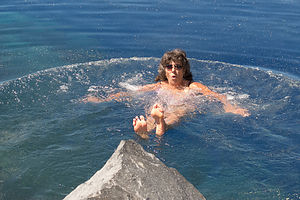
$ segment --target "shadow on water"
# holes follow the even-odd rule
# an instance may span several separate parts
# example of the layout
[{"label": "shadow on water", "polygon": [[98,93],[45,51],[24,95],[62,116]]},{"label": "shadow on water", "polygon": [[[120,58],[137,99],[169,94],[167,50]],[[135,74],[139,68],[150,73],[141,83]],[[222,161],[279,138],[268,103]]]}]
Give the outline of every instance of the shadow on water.
[{"label": "shadow on water", "polygon": [[[299,199],[300,166],[299,129],[300,84],[299,79],[259,68],[242,66],[219,62],[191,59],[192,72],[195,80],[203,83],[215,91],[225,94],[231,102],[250,110],[252,116],[245,118],[230,114],[224,114],[219,104],[205,101],[198,103],[197,112],[182,121],[180,125],[168,131],[161,139],[152,135],[149,140],[141,140],[133,133],[131,120],[136,115],[143,114],[152,97],[148,95],[137,95],[134,91],[138,86],[153,83],[159,58],[119,58],[59,67],[37,72],[17,79],[5,82],[0,85],[0,160],[0,199],[61,199],[79,184],[83,182],[104,165],[119,143],[121,139],[136,139],[149,151],[153,153],[168,165],[177,169],[209,199],[281,199],[285,198]],[[96,104],[81,102],[86,95],[93,95],[104,98],[118,91],[129,91],[132,95],[131,99],[121,102],[112,101]]]}]

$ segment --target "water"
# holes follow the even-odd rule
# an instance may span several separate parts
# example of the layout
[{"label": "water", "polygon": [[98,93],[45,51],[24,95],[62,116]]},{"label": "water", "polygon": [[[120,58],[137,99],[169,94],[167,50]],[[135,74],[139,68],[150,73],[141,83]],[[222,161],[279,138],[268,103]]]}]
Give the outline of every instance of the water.
[{"label": "water", "polygon": [[[168,165],[177,169],[209,199],[299,199],[300,193],[300,132],[299,107],[300,97],[299,64],[300,2],[292,0],[257,1],[104,1],[25,1],[2,1],[0,8],[0,199],[61,199],[78,185],[89,178],[102,167],[122,139],[134,139]],[[184,48],[190,58],[194,79],[203,83],[215,91],[225,94],[234,102],[250,110],[252,116],[245,118],[223,113],[218,105],[212,104],[200,106],[197,112],[173,129],[169,130],[160,140],[153,136],[144,142],[134,135],[131,118],[142,113],[149,97],[133,95],[131,101],[84,104],[80,99],[89,94],[104,96],[120,91],[126,91],[144,84],[153,83],[158,62],[164,51],[177,47]]]}]

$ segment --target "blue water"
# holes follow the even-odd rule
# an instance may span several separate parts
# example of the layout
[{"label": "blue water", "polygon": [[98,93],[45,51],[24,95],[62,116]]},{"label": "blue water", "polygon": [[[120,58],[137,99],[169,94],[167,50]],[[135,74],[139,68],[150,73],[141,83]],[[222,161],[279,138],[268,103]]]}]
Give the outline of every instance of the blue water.
[{"label": "blue water", "polygon": [[[76,1],[2,0],[0,7],[0,199],[61,199],[81,183],[87,180],[104,165],[122,139],[134,139],[144,146],[146,150],[153,153],[169,166],[174,167],[188,179],[208,199],[300,199],[300,193],[300,51],[300,2],[295,0],[253,1],[248,0],[184,1]],[[191,62],[194,79],[203,83],[215,91],[226,94],[232,102],[248,109],[252,115],[246,118],[223,113],[219,104],[204,101],[191,116],[169,131],[161,139],[151,136],[149,140],[141,140],[132,132],[132,117],[145,113],[143,108],[149,106],[152,97],[132,93],[131,99],[120,102],[107,102],[99,104],[83,104],[80,99],[89,94],[104,96],[120,91],[128,91],[137,86],[153,82],[160,58],[165,51],[178,47],[186,50]]]}]

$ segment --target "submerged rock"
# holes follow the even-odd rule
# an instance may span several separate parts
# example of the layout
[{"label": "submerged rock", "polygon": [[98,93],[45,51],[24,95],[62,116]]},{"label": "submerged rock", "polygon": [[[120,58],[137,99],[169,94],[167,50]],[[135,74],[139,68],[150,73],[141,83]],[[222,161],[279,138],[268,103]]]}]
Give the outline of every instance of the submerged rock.
[{"label": "submerged rock", "polygon": [[101,170],[97,172],[87,181],[79,186],[67,196],[66,195],[65,200],[114,200],[120,200],[124,199],[137,200],[143,199],[148,200],[167,199],[182,199],[187,200],[189,199],[202,200],[206,198],[174,168],[169,168],[153,155],[145,151],[139,144],[132,140],[123,141],[122,139],[117,149]]}]

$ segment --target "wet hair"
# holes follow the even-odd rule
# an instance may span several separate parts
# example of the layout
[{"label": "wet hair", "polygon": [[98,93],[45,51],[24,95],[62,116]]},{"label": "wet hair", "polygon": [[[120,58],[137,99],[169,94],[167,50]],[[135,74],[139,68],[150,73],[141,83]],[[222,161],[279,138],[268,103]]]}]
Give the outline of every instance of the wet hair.
[{"label": "wet hair", "polygon": [[188,59],[187,59],[185,51],[184,51],[180,49],[174,49],[174,50],[167,52],[162,56],[158,69],[158,74],[156,78],[155,77],[155,81],[167,81],[167,79],[165,71],[165,67],[171,63],[172,61],[179,64],[183,67],[184,72],[183,73],[183,78],[188,81],[192,82],[193,81],[192,74],[190,70],[190,65]]}]

